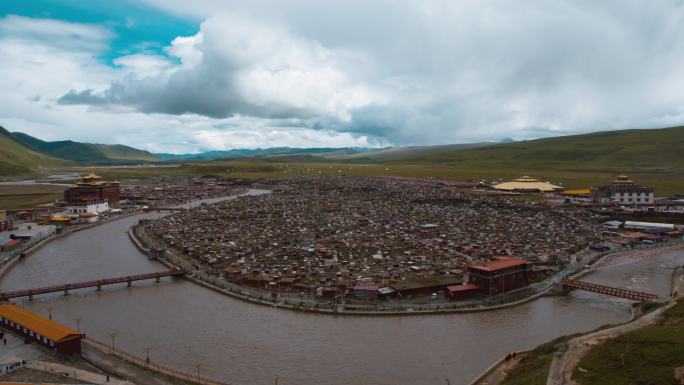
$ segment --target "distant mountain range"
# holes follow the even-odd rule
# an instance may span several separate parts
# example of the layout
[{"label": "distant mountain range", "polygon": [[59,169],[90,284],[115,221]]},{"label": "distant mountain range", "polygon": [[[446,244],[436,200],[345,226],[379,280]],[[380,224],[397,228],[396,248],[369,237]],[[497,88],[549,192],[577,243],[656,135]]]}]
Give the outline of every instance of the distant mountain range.
[{"label": "distant mountain range", "polygon": [[205,161],[219,159],[229,159],[249,157],[262,157],[292,155],[309,155],[324,156],[360,154],[369,152],[378,151],[378,149],[372,148],[362,148],[358,147],[348,148],[302,148],[280,147],[273,148],[241,149],[235,149],[220,151],[213,151],[191,154],[179,154],[159,153],[153,154],[162,160],[200,160]]},{"label": "distant mountain range", "polygon": [[556,137],[516,142],[508,138],[501,141],[466,144],[377,148],[292,148],[286,147],[259,149],[236,149],[224,151],[212,151],[196,154],[154,154],[127,146],[84,143],[69,141],[44,141],[20,132],[11,133],[0,126],[0,175],[12,175],[27,174],[38,169],[82,165],[136,164],[158,162],[217,162],[222,159],[238,159],[297,163],[320,162],[348,163],[441,164],[463,168],[495,170],[505,168],[537,170],[550,169],[565,170],[580,174],[583,170],[606,171],[632,170],[674,173],[684,173],[684,127],[599,132],[588,134]]},{"label": "distant mountain range", "polygon": [[[483,143],[459,144],[439,146],[419,146],[397,147],[373,148],[361,147],[299,148],[283,147],[248,149],[234,149],[222,151],[213,151],[191,154],[180,154],[158,153],[154,154],[162,160],[191,160],[206,161],[222,159],[249,158],[274,158],[274,160],[285,157],[292,158],[344,161],[355,161],[359,159],[376,162],[381,161],[393,160],[410,155],[418,154],[444,148],[457,149],[473,148],[496,144],[498,142],[481,142]],[[506,142],[514,142],[509,137]]]}]

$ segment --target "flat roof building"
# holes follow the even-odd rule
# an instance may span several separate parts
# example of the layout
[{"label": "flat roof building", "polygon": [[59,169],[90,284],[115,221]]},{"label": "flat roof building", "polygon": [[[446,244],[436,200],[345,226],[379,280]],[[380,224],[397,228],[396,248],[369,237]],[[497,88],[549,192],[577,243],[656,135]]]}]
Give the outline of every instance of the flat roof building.
[{"label": "flat roof building", "polygon": [[525,287],[529,285],[529,279],[528,274],[531,270],[533,262],[529,260],[504,256],[497,256],[493,261],[469,266],[469,282],[475,284],[481,292],[489,296],[497,295]]},{"label": "flat roof building", "polygon": [[45,318],[36,313],[32,312],[10,303],[0,304],[0,324],[6,328],[15,332],[35,342],[59,353],[67,355],[76,354],[81,355],[81,341],[82,335],[77,331],[54,321]]},{"label": "flat roof building", "polygon": [[639,186],[625,175],[620,175],[609,184],[592,189],[592,201],[601,204],[609,204],[614,202],[623,205],[649,205],[654,203],[654,188]]},{"label": "flat roof building", "polygon": [[466,283],[468,284],[453,285],[447,286],[447,295],[450,300],[460,300],[469,298],[475,295],[480,289],[473,283]]}]

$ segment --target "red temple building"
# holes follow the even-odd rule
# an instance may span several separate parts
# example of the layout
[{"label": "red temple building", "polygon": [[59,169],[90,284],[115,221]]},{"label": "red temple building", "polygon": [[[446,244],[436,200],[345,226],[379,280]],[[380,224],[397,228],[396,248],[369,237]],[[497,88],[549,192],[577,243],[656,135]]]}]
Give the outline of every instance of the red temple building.
[{"label": "red temple building", "polygon": [[469,282],[476,285],[482,293],[491,296],[504,293],[525,287],[529,285],[529,274],[532,269],[533,262],[529,260],[503,256],[495,257],[493,261],[475,265],[469,266]]},{"label": "red temple building", "polygon": [[105,181],[100,177],[94,174],[91,174],[84,177],[73,186],[64,191],[64,199],[68,204],[75,205],[80,205],[91,202],[104,201],[111,203],[118,203],[120,199],[120,186],[118,181]]}]

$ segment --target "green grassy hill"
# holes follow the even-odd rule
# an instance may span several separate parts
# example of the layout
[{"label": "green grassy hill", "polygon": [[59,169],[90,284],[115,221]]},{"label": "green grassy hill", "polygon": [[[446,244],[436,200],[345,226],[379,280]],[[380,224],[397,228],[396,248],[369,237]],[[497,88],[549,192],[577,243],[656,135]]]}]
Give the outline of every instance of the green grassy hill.
[{"label": "green grassy hill", "polygon": [[521,142],[506,143],[469,149],[437,149],[417,156],[409,156],[396,159],[395,162],[410,163],[439,163],[457,166],[478,168],[497,167],[546,170],[550,169],[574,171],[613,172],[655,172],[676,173],[684,171],[684,126],[660,129],[626,130],[594,133],[590,134],[548,138]]},{"label": "green grassy hill", "polygon": [[123,145],[112,145],[85,143],[75,142],[70,140],[49,142],[41,140],[23,133],[17,132],[11,134],[14,139],[35,151],[57,158],[65,159],[84,164],[117,164],[147,162],[152,162],[161,161],[158,157],[148,152]]},{"label": "green grassy hill", "polygon": [[472,149],[481,147],[494,145],[494,142],[483,142],[481,143],[474,143],[428,146],[391,147],[367,152],[351,154],[327,154],[323,156],[327,159],[331,159],[341,161],[351,161],[357,163],[365,163],[399,161],[403,159],[419,159],[423,157],[427,157],[431,154],[437,152],[458,151],[466,149]]},{"label": "green grassy hill", "polygon": [[6,130],[0,126],[0,176],[30,174],[40,169],[73,165],[73,163],[69,161],[45,155],[31,149],[18,141]]}]

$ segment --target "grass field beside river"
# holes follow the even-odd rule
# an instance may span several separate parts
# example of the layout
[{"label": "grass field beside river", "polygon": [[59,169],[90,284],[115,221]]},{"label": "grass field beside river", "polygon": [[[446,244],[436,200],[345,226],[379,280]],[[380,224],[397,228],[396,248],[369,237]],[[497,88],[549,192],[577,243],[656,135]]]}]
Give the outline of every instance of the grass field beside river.
[{"label": "grass field beside river", "polygon": [[12,210],[24,208],[29,208],[63,199],[63,192],[66,186],[54,185],[0,185],[0,209],[7,209]]},{"label": "grass field beside river", "polygon": [[[153,166],[105,166],[81,167],[53,170],[58,171],[77,172],[82,174],[97,173],[108,179],[122,180],[131,179],[143,179],[162,176],[195,176],[208,175],[229,178],[249,179],[296,176],[386,176],[427,177],[490,182],[494,180],[508,180],[527,175],[572,189],[607,184],[614,178],[619,171],[608,169],[599,170],[557,169],[551,168],[542,163],[534,167],[520,167],[515,164],[499,165],[490,165],[477,163],[457,164],[438,164],[374,163],[364,164],[329,162],[278,162],[271,158],[258,160],[252,159],[184,163],[179,165]],[[655,187],[657,197],[684,193],[684,173],[660,170],[646,172],[635,169],[627,174],[639,184]],[[41,195],[23,195],[0,189],[0,208],[11,209],[21,208],[49,202],[59,198],[61,191],[58,186],[39,187],[38,185],[16,186]]]},{"label": "grass field beside river", "polygon": [[413,164],[395,163],[367,164],[312,162],[295,163],[277,162],[270,160],[235,160],[230,161],[195,162],[182,164],[178,167],[93,167],[68,169],[71,171],[94,172],[113,179],[142,178],[165,175],[211,175],[234,178],[255,178],[297,176],[332,176],[336,175],[367,176],[393,176],[445,178],[476,181],[507,180],[527,175],[546,181],[562,185],[568,189],[581,188],[609,183],[619,172],[625,172],[639,184],[655,187],[657,196],[684,193],[684,173],[665,171],[640,171],[636,169],[619,171],[613,170],[588,170],[554,169],[541,164],[536,167],[518,167],[514,164],[489,166],[482,164],[465,165],[441,164]]},{"label": "grass field beside river", "polygon": [[[592,348],[586,356],[582,358],[574,374],[573,378],[583,385],[620,385],[643,384],[680,384],[684,377],[684,300],[680,300],[676,306],[664,312],[663,316],[657,323],[622,335]],[[682,372],[682,376],[679,380],[675,379],[675,371],[678,367]]]}]

